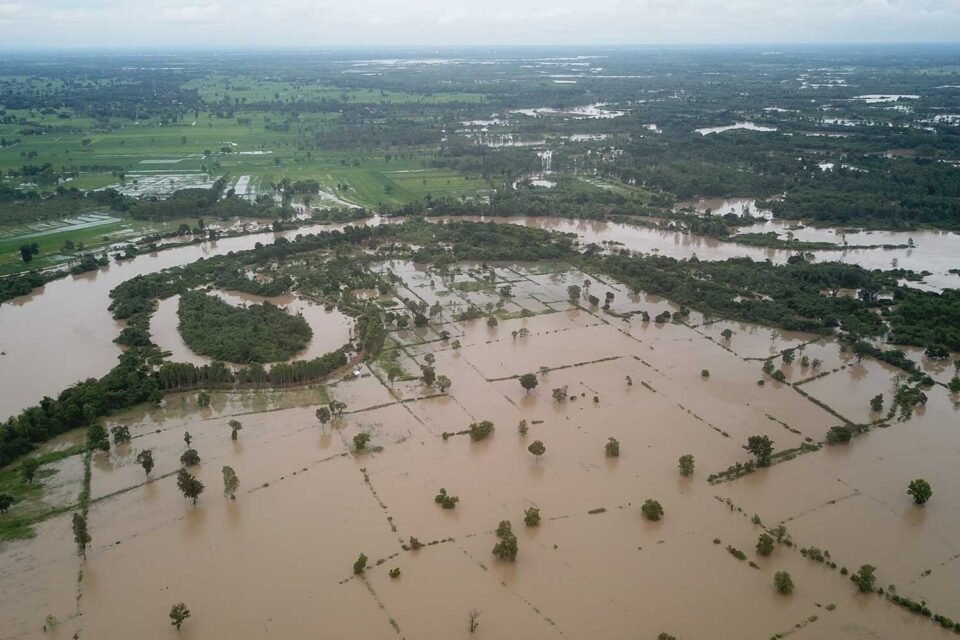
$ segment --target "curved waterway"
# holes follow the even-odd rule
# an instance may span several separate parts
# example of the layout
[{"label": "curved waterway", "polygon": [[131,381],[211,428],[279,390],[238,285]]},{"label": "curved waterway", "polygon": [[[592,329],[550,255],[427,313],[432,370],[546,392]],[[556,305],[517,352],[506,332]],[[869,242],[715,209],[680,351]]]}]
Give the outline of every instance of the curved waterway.
[{"label": "curved waterway", "polygon": [[[123,327],[109,314],[109,292],[120,283],[139,274],[147,274],[225,253],[250,249],[258,242],[271,243],[277,238],[342,229],[346,225],[313,225],[278,234],[266,232],[141,255],[130,261],[110,264],[100,270],[52,282],[31,294],[0,305],[0,360],[0,420],[82,379],[101,376],[113,366],[121,349],[112,341]],[[615,242],[631,250],[680,258],[696,256],[702,260],[722,260],[739,256],[782,263],[794,252],[740,245],[709,238],[609,222],[536,217],[456,218],[509,223],[577,234],[583,243]],[[819,260],[837,260],[874,269],[889,269],[895,259],[901,268],[934,273],[924,281],[928,287],[939,288],[960,287],[960,277],[947,272],[960,266],[960,234],[919,230],[913,232],[867,232],[845,235],[850,246],[847,250],[814,252]],[[821,239],[842,243],[839,231],[812,229],[794,232],[798,239]],[[906,244],[912,238],[915,248],[893,249],[856,249],[856,244]],[[771,222],[749,231],[786,231],[786,223]],[[381,224],[381,218],[371,218],[366,224]]]}]

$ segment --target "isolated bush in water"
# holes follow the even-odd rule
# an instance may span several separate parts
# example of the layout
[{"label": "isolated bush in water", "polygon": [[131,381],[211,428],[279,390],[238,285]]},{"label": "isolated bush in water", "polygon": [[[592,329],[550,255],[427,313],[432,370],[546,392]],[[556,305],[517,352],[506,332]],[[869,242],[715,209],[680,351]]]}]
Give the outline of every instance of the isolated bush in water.
[{"label": "isolated bush in water", "polygon": [[658,521],[663,517],[664,513],[663,507],[661,505],[658,501],[651,499],[647,499],[641,507],[641,512],[646,519],[653,521]]}]

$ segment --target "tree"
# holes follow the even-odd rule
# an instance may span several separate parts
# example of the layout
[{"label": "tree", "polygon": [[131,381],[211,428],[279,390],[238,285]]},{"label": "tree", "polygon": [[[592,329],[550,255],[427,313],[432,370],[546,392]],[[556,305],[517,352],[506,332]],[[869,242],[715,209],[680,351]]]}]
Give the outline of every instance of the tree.
[{"label": "tree", "polygon": [[620,453],[620,444],[617,439],[612,437],[608,437],[608,441],[605,445],[605,455],[608,457],[619,457]]},{"label": "tree", "polygon": [[567,288],[568,298],[570,302],[576,304],[579,299],[580,299],[582,292],[581,288],[577,285],[569,285]]},{"label": "tree", "polygon": [[328,404],[331,413],[339,417],[340,417],[347,407],[346,403],[336,400],[331,400]]},{"label": "tree", "polygon": [[694,472],[695,461],[693,455],[689,454],[685,454],[679,458],[678,462],[681,475],[686,476],[691,476]]},{"label": "tree", "polygon": [[130,431],[128,426],[121,425],[121,426],[112,427],[111,432],[115,444],[129,443],[131,439]]},{"label": "tree", "polygon": [[769,466],[773,448],[773,441],[767,436],[763,435],[761,436],[750,436],[745,449],[754,455],[759,466]]},{"label": "tree", "polygon": [[495,430],[494,424],[490,421],[485,421],[477,423],[471,423],[468,428],[471,440],[478,441],[485,439]]},{"label": "tree", "polygon": [[527,435],[529,430],[527,420],[523,419],[519,421],[517,429],[519,435],[523,436]]},{"label": "tree", "polygon": [[874,575],[876,568],[870,565],[862,565],[859,569],[857,573],[851,576],[851,580],[857,585],[860,591],[864,593],[873,591],[876,580],[876,576]]},{"label": "tree", "polygon": [[518,551],[518,544],[516,536],[513,534],[511,525],[509,521],[501,521],[498,526],[496,534],[499,540],[492,549],[492,553],[498,558],[510,561],[515,561]]},{"label": "tree", "polygon": [[423,383],[427,386],[433,386],[436,380],[436,373],[434,367],[430,366],[422,366],[421,369],[422,374],[421,377]]},{"label": "tree", "polygon": [[498,326],[498,320],[496,316],[490,316],[488,317],[487,322],[487,326],[491,328],[494,328]]},{"label": "tree", "polygon": [[784,571],[780,571],[775,573],[774,580],[774,585],[778,593],[786,595],[791,594],[794,588],[794,585],[791,577],[789,573]]},{"label": "tree", "polygon": [[923,479],[915,479],[909,483],[907,493],[912,496],[916,504],[921,505],[925,504],[932,495],[932,489],[929,483]]},{"label": "tree", "polygon": [[139,451],[136,460],[143,468],[146,474],[149,474],[154,467],[154,461],[151,449]]},{"label": "tree", "polygon": [[169,615],[171,619],[171,625],[175,626],[178,632],[179,631],[183,623],[187,618],[191,617],[191,612],[183,602],[172,605]]},{"label": "tree", "polygon": [[540,510],[535,507],[531,507],[526,509],[524,513],[524,521],[526,525],[531,527],[539,525],[541,519],[540,514]]},{"label": "tree", "polygon": [[882,392],[870,399],[870,406],[872,411],[877,412],[882,411],[883,407],[884,398]]},{"label": "tree", "polygon": [[360,451],[364,450],[371,437],[369,433],[359,433],[353,437],[353,441],[355,450]]},{"label": "tree", "polygon": [[730,340],[731,339],[733,335],[733,331],[731,329],[727,328],[721,332],[721,336],[726,340]]},{"label": "tree", "polygon": [[795,358],[795,354],[793,350],[789,349],[782,353],[782,360],[785,365],[789,365],[793,363]]},{"label": "tree", "polygon": [[474,633],[477,629],[479,625],[478,620],[480,613],[477,609],[472,609],[469,613],[469,624],[468,628],[470,633]]},{"label": "tree", "polygon": [[762,533],[759,537],[756,546],[757,553],[762,556],[768,556],[772,553],[775,543],[773,537],[766,533]]},{"label": "tree", "polygon": [[431,366],[434,365],[436,359],[434,354],[433,353],[429,353],[424,356],[424,360],[427,364]]},{"label": "tree", "polygon": [[435,383],[442,393],[445,393],[450,386],[452,385],[452,381],[448,377],[444,375],[439,375],[436,379]]},{"label": "tree", "polygon": [[177,485],[185,498],[191,499],[195,506],[198,499],[204,488],[204,484],[184,468],[181,468],[177,475]]},{"label": "tree", "polygon": [[317,419],[323,427],[328,422],[329,422],[332,416],[330,409],[327,407],[321,407],[316,410],[315,415]]},{"label": "tree", "polygon": [[72,518],[72,526],[75,542],[77,546],[77,554],[86,560],[86,547],[91,543],[92,539],[88,530],[86,516],[74,511]]},{"label": "tree", "polygon": [[647,499],[641,507],[641,512],[646,519],[653,521],[658,521],[663,517],[664,513],[663,507],[661,505],[658,501],[651,499]]},{"label": "tree", "polygon": [[238,440],[238,433],[243,427],[241,422],[232,418],[228,423],[231,430],[231,440]]},{"label": "tree", "polygon": [[9,508],[14,504],[14,498],[8,494],[0,494],[0,514],[6,513]]},{"label": "tree", "polygon": [[454,509],[459,501],[460,500],[458,496],[453,496],[448,494],[445,488],[441,488],[435,498],[435,503],[440,504],[443,509]]},{"label": "tree", "polygon": [[239,479],[233,468],[229,466],[222,466],[222,473],[224,485],[224,495],[228,496],[231,500],[235,499],[235,494],[239,486]]},{"label": "tree", "polygon": [[191,444],[192,440],[192,436],[189,431],[186,431],[183,438],[186,445],[189,448]]},{"label": "tree", "polygon": [[356,575],[360,575],[364,570],[368,561],[368,557],[364,553],[360,553],[357,559],[353,565],[353,573]]},{"label": "tree", "polygon": [[544,444],[541,440],[536,440],[528,446],[528,451],[536,456],[537,461],[539,462],[539,458],[544,454],[546,449]]},{"label": "tree", "polygon": [[36,458],[30,457],[25,459],[24,459],[19,468],[19,473],[22,480],[27,484],[32,484],[35,478],[40,465],[39,461]]},{"label": "tree", "polygon": [[568,388],[565,384],[565,386],[552,389],[552,396],[556,401],[561,402],[566,400],[568,395]]},{"label": "tree", "polygon": [[536,374],[532,373],[527,373],[520,376],[519,381],[523,389],[528,392],[536,388],[538,384],[538,380]]},{"label": "tree", "polygon": [[200,463],[201,459],[198,453],[195,449],[189,449],[182,454],[180,459],[181,463],[185,466],[195,466]]}]

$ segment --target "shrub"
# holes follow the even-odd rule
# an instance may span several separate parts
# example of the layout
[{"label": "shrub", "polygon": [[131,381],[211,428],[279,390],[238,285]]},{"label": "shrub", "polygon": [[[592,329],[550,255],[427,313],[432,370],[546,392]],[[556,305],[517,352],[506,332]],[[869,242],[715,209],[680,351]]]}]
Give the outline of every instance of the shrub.
[{"label": "shrub", "polygon": [[757,553],[762,556],[768,556],[773,552],[775,541],[768,533],[762,533],[759,537],[756,547]]},{"label": "shrub", "polygon": [[620,453],[620,444],[618,440],[610,436],[605,446],[605,453],[607,457],[619,457]]},{"label": "shrub", "polygon": [[493,423],[487,420],[477,423],[471,423],[469,426],[469,434],[472,441],[479,441],[485,439],[493,432],[495,428]]},{"label": "shrub", "polygon": [[525,512],[524,521],[527,526],[539,526],[541,518],[539,509],[535,507],[529,507]]},{"label": "shrub", "polygon": [[774,577],[774,584],[777,591],[782,594],[788,594],[792,593],[794,586],[790,573],[783,571],[776,573]]},{"label": "shrub", "polygon": [[353,573],[356,575],[360,575],[364,570],[367,564],[368,558],[365,554],[361,553],[358,558],[353,565]]},{"label": "shrub", "polygon": [[658,521],[663,517],[664,513],[663,507],[661,505],[658,501],[651,499],[647,499],[641,507],[641,512],[646,519],[653,521]]},{"label": "shrub", "polygon": [[443,509],[454,509],[456,505],[459,501],[459,497],[448,495],[445,489],[441,488],[439,492],[435,497],[435,503],[440,504]]},{"label": "shrub", "polygon": [[397,566],[389,571],[389,576],[392,578],[396,578],[400,576],[401,572],[401,571]]}]

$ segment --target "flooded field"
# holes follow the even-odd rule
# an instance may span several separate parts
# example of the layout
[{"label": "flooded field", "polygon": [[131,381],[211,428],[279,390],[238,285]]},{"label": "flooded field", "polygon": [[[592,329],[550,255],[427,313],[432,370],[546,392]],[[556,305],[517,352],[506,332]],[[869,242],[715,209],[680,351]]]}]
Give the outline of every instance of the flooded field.
[{"label": "flooded field", "polygon": [[[379,264],[402,278],[400,294],[444,307],[428,326],[389,334],[406,375],[391,383],[377,364],[329,385],[289,391],[213,392],[210,407],[198,408],[195,393],[169,395],[160,408],[139,408],[112,417],[106,426],[129,425],[134,440],[91,456],[89,521],[93,542],[84,561],[74,554],[68,514],[51,518],[37,528],[37,538],[0,545],[0,638],[248,638],[259,637],[468,638],[651,638],[662,632],[681,638],[768,638],[788,633],[801,638],[947,638],[953,634],[875,594],[861,594],[839,568],[876,565],[879,582],[948,616],[960,617],[960,502],[949,489],[960,481],[957,399],[940,386],[931,390],[928,405],[908,420],[873,430],[846,445],[816,447],[738,479],[712,484],[706,478],[750,457],[743,447],[750,435],[768,435],[778,452],[824,441],[830,426],[869,418],[869,397],[891,391],[891,370],[874,362],[859,362],[830,339],[690,316],[687,324],[642,322],[571,305],[566,286],[590,280],[593,294],[614,293],[613,313],[677,311],[672,303],[560,264],[494,265],[497,281],[511,284],[510,310],[533,312],[489,327],[484,320],[452,321],[454,311],[497,298],[470,285],[472,264],[448,280],[406,261]],[[795,362],[785,382],[760,385],[762,360],[799,346],[823,362],[818,379],[808,381]],[[202,461],[190,470],[207,486],[196,507],[179,495],[175,478],[187,430]],[[73,456],[49,480],[61,502],[81,490],[82,468]],[[499,521],[510,520],[519,548],[515,563],[492,556]],[[764,557],[753,551],[759,535],[783,522],[792,541]],[[905,493],[906,482],[923,474],[935,488],[930,505],[917,508]],[[453,383],[446,393],[424,385],[415,375],[428,360]],[[321,427],[313,412],[330,398],[347,403],[343,414]],[[235,468],[241,484],[235,501],[221,495],[221,467]],[[183,600],[193,614],[178,635],[166,617],[171,605]],[[458,432],[483,419],[496,424],[492,436],[477,442]],[[791,596],[778,595],[772,584],[777,571],[789,571],[796,586]],[[651,497],[662,504],[666,515],[656,523],[642,517],[639,506]],[[838,569],[803,557],[799,547],[828,549]],[[134,458],[143,449],[152,449],[157,466],[147,477]],[[442,487],[461,500],[454,509],[442,509],[433,498]],[[695,457],[694,475],[681,476],[676,460],[687,453]],[[536,373],[539,385],[526,392],[517,381],[523,373]],[[525,526],[524,511],[540,508],[540,525]],[[355,450],[352,439],[363,432],[371,437],[364,451]],[[610,437],[619,441],[620,457],[604,455]],[[370,560],[357,576],[352,567],[361,552]],[[541,458],[527,451],[535,439],[546,444]],[[237,440],[230,440],[230,419],[243,423]],[[471,611],[478,611],[476,633],[469,632]],[[72,433],[47,446],[65,446]],[[412,550],[411,536],[426,546]]]},{"label": "flooded field", "polygon": [[[102,375],[112,367],[121,349],[112,342],[122,328],[109,314],[109,291],[128,278],[228,252],[250,249],[258,242],[268,243],[281,236],[289,237],[341,228],[345,225],[315,225],[277,234],[266,232],[147,254],[91,272],[55,281],[25,296],[0,305],[0,353],[0,383],[6,391],[0,395],[0,416],[9,416],[47,395],[55,394],[78,380]],[[960,276],[948,271],[956,267],[955,256],[960,255],[960,233],[931,231],[899,232],[846,231],[806,227],[799,229],[787,221],[770,221],[759,227],[745,227],[743,231],[789,233],[800,240],[820,240],[849,245],[843,250],[814,252],[818,260],[835,260],[877,269],[901,268],[932,272],[921,284],[935,289],[960,286]],[[783,264],[794,252],[741,245],[706,237],[611,222],[538,217],[482,218],[482,220],[531,226],[549,230],[577,234],[582,243],[616,243],[630,250],[679,258],[696,257],[701,260],[722,260],[742,256]],[[760,214],[753,199],[700,202],[718,214],[748,210],[754,215]],[[857,249],[857,244],[892,244],[905,246],[898,249]],[[551,181],[539,177],[541,187],[549,187]],[[381,218],[371,218],[366,224],[380,224]],[[42,343],[48,348],[36,350],[32,346]]]}]

